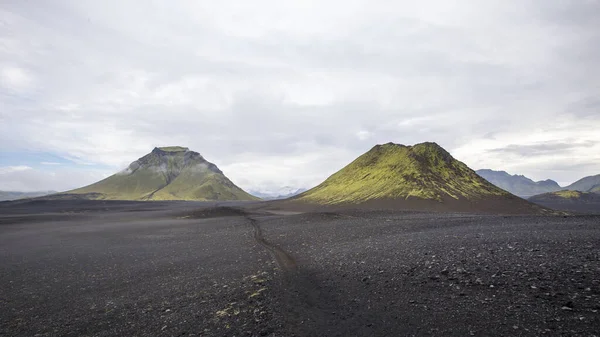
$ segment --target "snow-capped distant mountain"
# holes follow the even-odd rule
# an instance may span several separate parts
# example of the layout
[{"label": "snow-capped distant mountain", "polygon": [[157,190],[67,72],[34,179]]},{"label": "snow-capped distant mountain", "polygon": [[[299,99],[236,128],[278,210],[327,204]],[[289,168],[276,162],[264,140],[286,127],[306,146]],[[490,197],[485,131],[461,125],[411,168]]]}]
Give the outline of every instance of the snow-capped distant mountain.
[{"label": "snow-capped distant mountain", "polygon": [[261,190],[263,191],[255,190],[251,190],[250,193],[251,194],[265,200],[285,199],[299,194],[304,192],[308,189],[302,188],[297,188],[286,186],[279,189],[269,191]]}]

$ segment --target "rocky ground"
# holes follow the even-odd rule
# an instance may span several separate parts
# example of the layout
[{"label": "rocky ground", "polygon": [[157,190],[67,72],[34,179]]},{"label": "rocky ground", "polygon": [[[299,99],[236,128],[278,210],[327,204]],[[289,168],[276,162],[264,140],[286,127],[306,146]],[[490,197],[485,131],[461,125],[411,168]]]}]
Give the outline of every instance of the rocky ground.
[{"label": "rocky ground", "polygon": [[240,204],[80,202],[57,202],[0,204],[0,331],[1,336],[112,336],[116,335],[213,336],[450,336],[575,336],[600,336],[600,216],[520,217],[404,212],[348,211],[337,213],[271,214],[243,211]]}]

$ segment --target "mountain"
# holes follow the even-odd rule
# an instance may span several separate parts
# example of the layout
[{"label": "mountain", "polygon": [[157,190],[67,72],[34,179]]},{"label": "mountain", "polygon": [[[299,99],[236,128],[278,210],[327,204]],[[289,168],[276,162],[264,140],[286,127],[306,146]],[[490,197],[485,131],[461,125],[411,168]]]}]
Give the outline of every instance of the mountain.
[{"label": "mountain", "polygon": [[56,193],[58,192],[54,191],[43,191],[29,192],[7,191],[0,191],[0,201],[19,200],[17,199],[31,198],[43,196]]},{"label": "mountain", "polygon": [[488,169],[476,170],[476,173],[491,183],[515,195],[525,198],[544,193],[557,191],[562,189],[561,188],[558,183],[552,180],[545,180],[536,182],[522,175],[511,175],[504,171],[496,171]]},{"label": "mountain", "polygon": [[600,195],[600,185],[598,185],[589,190],[589,192],[595,193],[599,193]]},{"label": "mountain", "polygon": [[264,200],[273,200],[286,199],[294,196],[306,191],[308,189],[302,188],[293,188],[288,186],[284,186],[286,187],[281,188],[276,191],[269,191],[267,192],[263,191],[259,191],[253,190],[249,193]]},{"label": "mountain", "polygon": [[566,187],[565,188],[565,189],[570,190],[582,191],[586,192],[599,187],[600,185],[600,175],[594,175],[596,176],[591,176],[585,177],[581,179]]},{"label": "mountain", "polygon": [[174,146],[156,148],[150,153],[131,163],[128,168],[94,184],[64,193],[65,197],[79,195],[93,199],[132,200],[260,200],[245,192],[230,181],[214,164],[207,161],[198,153],[183,147]]},{"label": "mountain", "polygon": [[376,146],[314,188],[290,199],[290,203],[332,206],[411,209],[447,211],[464,211],[510,213],[538,213],[544,210],[493,185],[478,175],[463,163],[455,159],[445,150],[436,143],[425,143],[409,146],[389,143]]},{"label": "mountain", "polygon": [[559,191],[537,195],[530,198],[528,200],[535,203],[552,209],[583,213],[600,213],[600,194],[570,190],[563,190]]}]

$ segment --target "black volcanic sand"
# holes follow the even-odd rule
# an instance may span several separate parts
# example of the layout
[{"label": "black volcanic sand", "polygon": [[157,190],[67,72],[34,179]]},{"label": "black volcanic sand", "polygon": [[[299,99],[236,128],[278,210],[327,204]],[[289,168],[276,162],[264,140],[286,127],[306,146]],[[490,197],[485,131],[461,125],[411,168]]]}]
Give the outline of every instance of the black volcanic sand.
[{"label": "black volcanic sand", "polygon": [[[558,209],[549,209],[539,204],[533,203],[513,195],[507,196],[492,196],[480,199],[455,199],[448,196],[442,198],[443,202],[435,200],[426,200],[414,197],[395,199],[386,198],[380,199],[375,199],[360,203],[360,208],[364,210],[387,210],[404,211],[408,210],[426,212],[442,212],[479,213],[507,214],[522,215],[526,214],[533,215],[562,215],[566,213]],[[336,212],[343,212],[357,208],[357,204],[347,203],[320,205],[293,198],[283,200],[276,200],[253,204],[248,208],[256,210],[269,211],[282,211],[314,212],[318,210]]]},{"label": "black volcanic sand", "polygon": [[551,199],[541,200],[537,199],[531,201],[541,206],[556,210],[559,210],[573,213],[584,214],[600,214],[600,193],[597,197],[594,195],[588,196],[588,200],[574,199]]},{"label": "black volcanic sand", "polygon": [[151,202],[147,203],[89,201],[74,203],[56,202],[0,203],[0,335],[13,336],[157,336],[470,336],[598,336],[600,329],[600,216],[543,217],[539,216],[493,216],[408,212],[358,211],[280,215],[241,211],[242,204],[219,204]]}]

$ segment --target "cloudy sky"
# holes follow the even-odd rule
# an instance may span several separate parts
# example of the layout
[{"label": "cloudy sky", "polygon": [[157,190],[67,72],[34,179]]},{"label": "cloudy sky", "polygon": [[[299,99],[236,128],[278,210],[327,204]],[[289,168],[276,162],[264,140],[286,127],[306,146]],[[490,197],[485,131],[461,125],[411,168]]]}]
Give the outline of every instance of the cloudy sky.
[{"label": "cloudy sky", "polygon": [[0,5],[0,190],[65,190],[91,183],[123,168],[156,146],[181,145],[197,151],[219,166],[233,181],[245,189],[269,191],[282,186],[311,187],[378,143],[392,142],[409,144],[433,140],[474,169],[491,168],[567,184],[584,176],[600,173],[600,0],[480,1],[374,1],[360,0],[244,1],[52,0],[1,0]]}]

